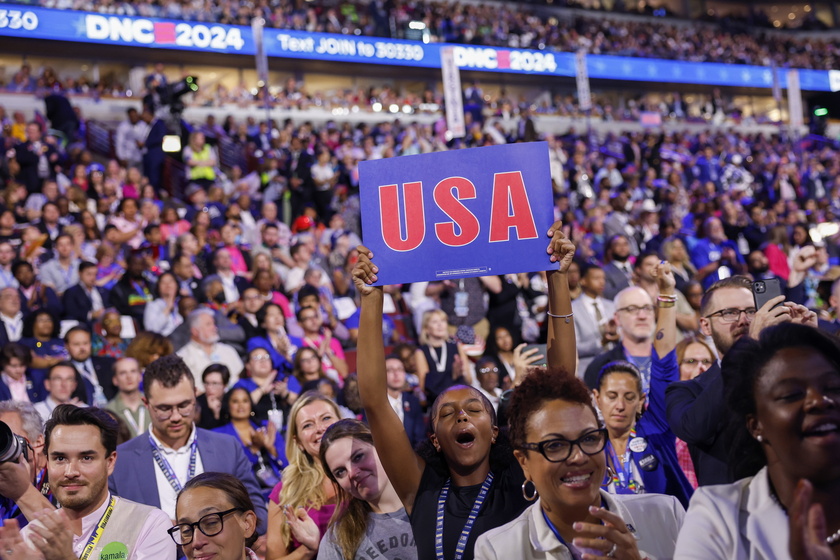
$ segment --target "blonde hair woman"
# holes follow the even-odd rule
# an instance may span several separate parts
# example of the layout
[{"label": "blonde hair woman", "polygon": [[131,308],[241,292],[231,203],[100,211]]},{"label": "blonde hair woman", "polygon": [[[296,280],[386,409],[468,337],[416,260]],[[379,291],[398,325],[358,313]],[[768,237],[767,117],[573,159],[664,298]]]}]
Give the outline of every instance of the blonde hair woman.
[{"label": "blonde hair woman", "polygon": [[334,487],[325,473],[319,460],[321,439],[326,429],[341,418],[337,405],[319,392],[311,391],[300,396],[290,410],[286,441],[286,455],[289,465],[282,471],[282,479],[269,496],[269,517],[267,537],[267,560],[299,560],[315,558],[318,553],[320,540],[325,533],[336,506],[336,496]]},{"label": "blonde hair woman", "polygon": [[426,394],[427,402],[431,403],[442,393],[451,386],[462,384],[467,386],[472,384],[471,376],[469,370],[469,362],[463,347],[458,343],[450,340],[448,326],[448,319],[446,313],[441,310],[430,310],[423,315],[421,330],[419,337],[420,345],[416,352],[417,374],[419,378],[420,387]]}]

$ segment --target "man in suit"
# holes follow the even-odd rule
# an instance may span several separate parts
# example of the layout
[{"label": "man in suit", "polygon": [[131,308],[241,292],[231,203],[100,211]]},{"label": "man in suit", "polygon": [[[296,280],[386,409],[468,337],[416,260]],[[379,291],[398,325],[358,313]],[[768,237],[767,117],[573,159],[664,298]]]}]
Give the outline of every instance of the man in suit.
[{"label": "man in suit", "polygon": [[26,261],[16,261],[12,267],[12,271],[19,283],[18,289],[21,305],[21,310],[25,315],[38,309],[44,308],[48,310],[56,317],[61,317],[63,311],[61,302],[53,289],[44,285],[36,279],[32,265]]},{"label": "man in suit", "polygon": [[58,152],[54,145],[43,140],[40,126],[35,121],[26,125],[26,136],[27,140],[14,148],[15,159],[19,166],[19,171],[16,177],[17,181],[26,186],[28,193],[34,193],[40,192],[43,181],[54,177],[54,168],[58,158]]},{"label": "man in suit", "polygon": [[617,325],[620,339],[616,347],[595,357],[586,370],[584,380],[590,388],[597,388],[599,374],[602,367],[613,360],[625,360],[634,364],[642,375],[642,389],[647,394],[650,382],[650,371],[652,360],[652,347],[655,324],[655,306],[648,292],[639,287],[631,287],[623,290],[616,296],[614,319]]},{"label": "man in suit", "polygon": [[615,322],[611,320],[615,313],[615,306],[613,302],[602,297],[606,284],[606,278],[603,269],[596,265],[589,265],[582,268],[580,284],[583,293],[572,302],[579,359],[578,372],[585,372],[587,367],[597,355],[612,347],[612,343],[618,340]]},{"label": "man in suit", "polygon": [[200,284],[199,280],[194,277],[193,263],[190,257],[186,255],[181,255],[175,257],[172,261],[172,270],[176,277],[179,283],[179,297],[198,297]]},{"label": "man in suit", "polygon": [[427,438],[427,432],[424,418],[419,401],[412,392],[406,390],[406,374],[402,360],[395,353],[387,356],[385,362],[388,399],[403,424],[412,446],[416,445]]},{"label": "man in suit", "polygon": [[117,389],[113,382],[113,367],[114,359],[107,357],[92,356],[91,333],[86,326],[75,326],[66,333],[64,339],[66,348],[70,356],[70,361],[81,376],[83,381],[83,394],[79,395],[86,404],[103,407],[117,394]]},{"label": "man in suit", "polygon": [[95,285],[97,274],[97,264],[90,262],[84,261],[79,264],[79,283],[68,288],[63,295],[63,303],[66,319],[77,321],[81,324],[91,325],[96,320],[100,319],[104,315],[106,296],[105,291]]},{"label": "man in suit", "polygon": [[161,509],[175,520],[175,503],[178,492],[193,477],[204,472],[222,472],[232,474],[242,481],[252,498],[259,521],[258,532],[265,533],[267,518],[266,506],[253,472],[251,463],[245,456],[241,444],[229,435],[219,434],[196,427],[193,419],[196,405],[196,392],[192,374],[184,362],[177,355],[169,355],[154,361],[146,368],[144,376],[144,402],[151,414],[151,429],[119,446],[118,451],[120,459],[110,479],[109,486],[112,492],[122,497]]},{"label": "man in suit", "polygon": [[836,334],[840,333],[840,278],[832,283],[831,294],[829,299],[829,303],[834,312],[835,319],[831,320],[819,319],[819,328],[820,328],[831,334]]},{"label": "man in suit", "polygon": [[163,149],[163,141],[168,132],[166,125],[161,119],[155,118],[154,114],[147,106],[143,111],[141,118],[149,126],[149,130],[144,141],[143,152],[143,168],[144,174],[155,189],[160,189],[162,186],[162,177],[165,155]]},{"label": "man in suit", "polygon": [[631,252],[631,247],[629,239],[626,235],[620,234],[612,236],[607,243],[605,250],[605,263],[604,270],[606,282],[603,297],[613,301],[618,293],[631,285],[631,280],[633,272],[629,259]]},{"label": "man in suit", "polygon": [[16,342],[20,340],[22,336],[23,322],[23,314],[21,310],[21,297],[17,288],[11,287],[7,287],[0,290],[0,346],[4,346],[10,342]]},{"label": "man in suit", "polygon": [[[728,465],[730,447],[727,432],[729,425],[720,360],[694,379],[673,383],[666,392],[667,419],[675,435],[688,443],[699,485],[726,484],[734,481]],[[788,302],[777,308],[773,308],[777,301],[771,300],[760,311],[755,309],[751,280],[744,276],[735,276],[716,282],[705,292],[701,305],[700,329],[704,335],[711,336],[721,360],[737,341],[744,335],[756,339],[764,328],[788,321],[816,325],[816,315],[802,306]]]}]

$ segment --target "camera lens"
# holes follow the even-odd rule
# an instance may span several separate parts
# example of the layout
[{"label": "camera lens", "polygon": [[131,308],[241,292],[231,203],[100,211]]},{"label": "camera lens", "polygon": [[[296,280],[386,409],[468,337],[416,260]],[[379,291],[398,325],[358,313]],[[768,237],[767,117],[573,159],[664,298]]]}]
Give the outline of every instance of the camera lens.
[{"label": "camera lens", "polygon": [[0,421],[0,463],[16,461],[22,452],[23,446],[21,442],[22,438],[14,434],[6,423]]}]

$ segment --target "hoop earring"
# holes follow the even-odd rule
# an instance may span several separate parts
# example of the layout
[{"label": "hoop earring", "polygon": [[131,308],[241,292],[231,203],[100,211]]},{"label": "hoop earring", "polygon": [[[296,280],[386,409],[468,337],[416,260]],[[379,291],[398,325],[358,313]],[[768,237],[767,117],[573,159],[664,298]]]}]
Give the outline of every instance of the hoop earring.
[{"label": "hoop earring", "polygon": [[[535,500],[538,496],[538,492],[534,483],[530,480],[525,480],[522,484],[522,494],[524,499],[530,502]],[[529,482],[533,485],[534,489],[532,494],[529,496],[527,493],[527,485]]]}]

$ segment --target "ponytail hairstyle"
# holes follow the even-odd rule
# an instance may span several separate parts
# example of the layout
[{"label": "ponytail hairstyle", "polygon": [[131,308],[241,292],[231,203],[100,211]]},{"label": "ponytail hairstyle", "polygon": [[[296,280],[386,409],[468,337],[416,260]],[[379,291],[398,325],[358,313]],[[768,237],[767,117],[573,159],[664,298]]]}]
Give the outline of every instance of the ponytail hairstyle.
[{"label": "ponytail hairstyle", "polygon": [[333,533],[333,539],[340,549],[343,558],[352,560],[356,557],[356,553],[366,533],[369,515],[373,510],[367,501],[358,499],[350,495],[341,488],[326,461],[326,453],[332,443],[348,437],[369,445],[371,452],[376,453],[370,429],[361,421],[354,419],[343,419],[330,426],[322,437],[320,449],[320,460],[324,471],[335,487],[338,503],[330,522]]}]

